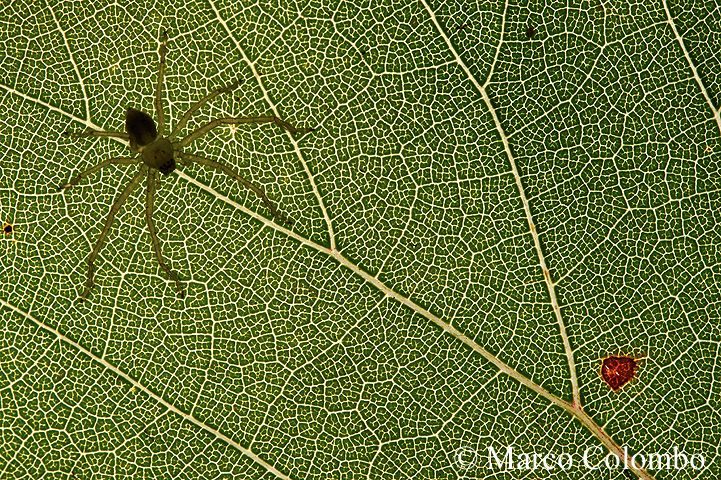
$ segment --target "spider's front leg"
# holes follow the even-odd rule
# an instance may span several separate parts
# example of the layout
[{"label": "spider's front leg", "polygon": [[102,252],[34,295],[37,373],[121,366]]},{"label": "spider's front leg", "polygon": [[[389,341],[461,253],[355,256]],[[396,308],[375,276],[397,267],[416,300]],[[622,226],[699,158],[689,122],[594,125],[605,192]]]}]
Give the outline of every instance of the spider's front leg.
[{"label": "spider's front leg", "polygon": [[106,137],[117,138],[122,139],[127,141],[129,138],[128,134],[124,132],[120,132],[96,130],[89,127],[85,130],[80,132],[72,132],[66,131],[62,133],[62,136],[71,138],[92,137]]}]

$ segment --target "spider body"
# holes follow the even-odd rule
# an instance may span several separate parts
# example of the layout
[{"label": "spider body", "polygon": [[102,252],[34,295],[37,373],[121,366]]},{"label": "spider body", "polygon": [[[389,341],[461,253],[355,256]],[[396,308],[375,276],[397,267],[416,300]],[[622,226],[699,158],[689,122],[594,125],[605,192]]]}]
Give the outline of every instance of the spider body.
[{"label": "spider body", "polygon": [[83,132],[63,133],[67,137],[110,137],[127,141],[135,157],[122,157],[107,159],[77,175],[68,183],[61,186],[61,190],[73,187],[89,175],[109,165],[136,165],[140,168],[113,203],[97,241],[88,258],[87,278],[84,291],[80,295],[81,300],[87,298],[94,285],[95,262],[100,252],[118,211],[145,177],[146,183],[145,218],[156,258],[160,267],[170,279],[174,281],[179,295],[184,297],[184,291],[179,277],[172,271],[163,257],[153,221],[154,200],[157,183],[156,170],[167,176],[177,169],[177,160],[183,165],[194,163],[225,173],[256,194],[277,222],[288,223],[287,219],[281,215],[262,189],[225,164],[197,155],[185,152],[184,148],[217,126],[226,125],[272,123],[285,129],[290,133],[307,133],[313,129],[297,128],[276,116],[238,117],[218,118],[207,123],[183,137],[178,136],[192,116],[206,103],[222,93],[230,92],[238,86],[239,82],[214,90],[192,105],[168,136],[164,136],[165,120],[161,103],[164,79],[167,37],[163,35],[159,52],[160,58],[154,105],[158,121],[157,125],[148,114],[133,108],[126,109],[125,132],[121,132],[87,129]]},{"label": "spider body", "polygon": [[176,163],[173,157],[173,149],[172,144],[169,139],[159,136],[154,122],[150,116],[143,112],[129,107],[126,112],[126,131],[129,137],[130,147],[133,152],[141,153],[143,161],[149,168],[157,169],[162,173],[167,175],[176,169]]}]

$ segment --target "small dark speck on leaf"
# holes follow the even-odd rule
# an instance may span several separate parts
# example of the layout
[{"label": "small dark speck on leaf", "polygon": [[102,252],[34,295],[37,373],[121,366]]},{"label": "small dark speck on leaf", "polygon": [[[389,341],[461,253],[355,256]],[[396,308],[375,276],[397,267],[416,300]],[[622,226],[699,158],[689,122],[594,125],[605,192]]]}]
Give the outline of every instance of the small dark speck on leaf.
[{"label": "small dark speck on leaf", "polygon": [[528,39],[532,39],[535,35],[536,33],[536,29],[532,26],[528,25],[526,29],[526,35]]},{"label": "small dark speck on leaf", "polygon": [[13,233],[13,225],[8,223],[5,223],[3,226],[3,230],[4,234],[8,235]]}]

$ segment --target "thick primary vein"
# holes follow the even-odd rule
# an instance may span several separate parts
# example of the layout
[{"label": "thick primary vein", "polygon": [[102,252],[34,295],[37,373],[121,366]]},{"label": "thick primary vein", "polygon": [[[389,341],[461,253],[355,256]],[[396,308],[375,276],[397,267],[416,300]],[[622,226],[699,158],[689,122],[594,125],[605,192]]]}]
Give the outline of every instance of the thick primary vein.
[{"label": "thick primary vein", "polygon": [[663,1],[664,10],[666,14],[668,23],[672,29],[675,37],[693,74],[694,78],[700,89],[708,105],[713,113],[714,119],[721,135],[721,109],[717,109],[709,95],[707,90],[686,47],[683,38],[679,33],[677,29],[666,0]]},{"label": "thick primary vein", "polygon": [[509,142],[502,126],[485,88],[475,78],[458,54],[436,18],[435,14],[425,0],[421,0],[435,26],[460,67],[481,95],[491,115],[506,152],[524,210],[539,262],[549,295],[550,300],[557,322],[564,347],[569,367],[573,401],[576,405],[581,406],[580,394],[573,352],[570,343],[555,292],[555,285],[546,264],[539,238],[532,216],[529,205]]},{"label": "thick primary vein", "polygon": [[[328,229],[329,240],[331,248],[335,249],[336,244],[333,226],[328,213],[313,176],[295,138],[288,132],[286,132],[294,148],[296,154],[304,170],[309,181],[320,208]],[[237,50],[241,54],[244,61],[250,69],[257,82],[265,100],[275,116],[280,117],[277,107],[270,98],[267,90],[264,86],[262,79],[254,65],[250,60],[230,29],[225,21],[222,17],[212,1],[209,4],[215,14],[218,21],[227,33],[229,38],[233,41]]]},{"label": "thick primary vein", "polygon": [[126,381],[133,386],[155,400],[158,404],[163,406],[169,411],[174,413],[180,417],[228,444],[239,451],[274,475],[279,479],[290,480],[288,476],[281,472],[250,450],[244,447],[218,430],[207,425],[190,414],[186,413],[167,401],[134,378],[103,358],[97,356],[83,346],[26,312],[0,298],[0,305],[11,310],[46,331],[56,336],[58,340],[72,347],[92,360]]}]

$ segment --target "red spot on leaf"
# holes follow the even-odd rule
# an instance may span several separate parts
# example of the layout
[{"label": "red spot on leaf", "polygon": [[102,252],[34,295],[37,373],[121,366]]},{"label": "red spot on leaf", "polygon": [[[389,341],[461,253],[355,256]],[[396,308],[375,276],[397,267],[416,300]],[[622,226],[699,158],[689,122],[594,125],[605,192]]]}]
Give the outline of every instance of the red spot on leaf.
[{"label": "red spot on leaf", "polygon": [[633,379],[638,369],[638,362],[635,358],[627,356],[610,356],[603,359],[601,370],[601,376],[604,381],[613,391],[617,391]]}]

